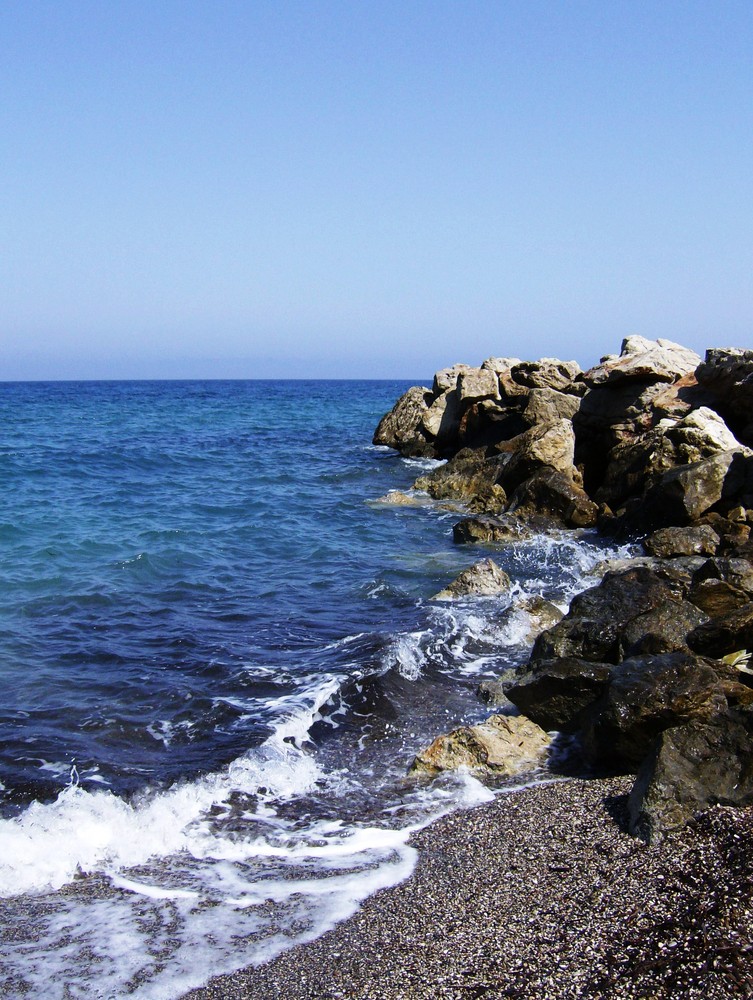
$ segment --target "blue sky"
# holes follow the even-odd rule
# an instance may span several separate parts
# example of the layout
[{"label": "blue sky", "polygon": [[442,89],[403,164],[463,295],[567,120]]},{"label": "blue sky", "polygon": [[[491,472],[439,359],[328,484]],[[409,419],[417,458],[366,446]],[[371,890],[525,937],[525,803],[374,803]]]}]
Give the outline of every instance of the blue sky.
[{"label": "blue sky", "polygon": [[458,359],[477,364],[489,355],[560,356],[591,364],[631,333],[674,339],[693,347],[753,344],[753,7],[747,1],[457,0],[234,2],[230,0],[5,0],[0,6],[0,289],[0,378],[185,377],[422,377]]}]

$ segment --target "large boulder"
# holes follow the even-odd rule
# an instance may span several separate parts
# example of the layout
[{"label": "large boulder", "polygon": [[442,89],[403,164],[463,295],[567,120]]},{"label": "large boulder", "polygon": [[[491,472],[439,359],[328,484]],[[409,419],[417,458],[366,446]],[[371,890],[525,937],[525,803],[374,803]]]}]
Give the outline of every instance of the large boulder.
[{"label": "large boulder", "polygon": [[505,515],[498,517],[491,515],[482,515],[478,517],[465,518],[453,526],[453,541],[457,544],[509,544],[530,536],[529,527],[513,515]]},{"label": "large boulder", "polygon": [[628,658],[613,668],[603,701],[591,714],[591,723],[585,736],[593,759],[622,771],[635,772],[651,749],[654,739],[664,730],[691,720],[706,721],[725,710],[727,705],[722,686],[711,662],[681,651]]},{"label": "large boulder", "polygon": [[417,755],[410,769],[410,773],[436,775],[443,771],[463,768],[500,775],[511,775],[534,769],[545,762],[551,739],[546,733],[524,716],[491,715],[485,722],[475,726],[458,728],[446,735],[438,737],[428,748]]},{"label": "large boulder", "polygon": [[564,391],[573,391],[579,395],[582,390],[579,384],[574,386],[575,381],[581,373],[581,369],[576,361],[564,361],[554,358],[543,358],[533,362],[522,362],[512,367],[511,374],[514,381],[520,385],[532,389],[543,388]]},{"label": "large boulder", "polygon": [[488,458],[481,449],[463,449],[450,459],[427,474],[418,478],[414,484],[414,489],[423,490],[435,499],[454,499],[468,502],[475,498],[482,498],[488,501],[497,511],[501,511],[506,501],[506,495],[498,481],[504,459],[496,454]]},{"label": "large boulder", "polygon": [[499,444],[498,449],[502,454],[509,455],[509,459],[502,469],[500,476],[502,484],[508,492],[514,489],[540,469],[553,469],[572,478],[575,472],[573,463],[575,440],[573,428],[571,421],[563,418],[555,421],[536,425],[514,439]]},{"label": "large boulder", "polygon": [[575,597],[565,618],[557,626],[539,636],[532,653],[532,661],[547,660],[558,657],[571,657],[593,661],[617,663],[623,656],[623,637],[626,626],[638,616],[664,605],[677,606],[684,598],[684,589],[678,582],[647,567],[637,567],[623,572],[607,573],[599,584]]},{"label": "large boulder", "polygon": [[720,545],[720,538],[709,525],[700,525],[695,527],[672,527],[659,529],[644,540],[644,547],[649,554],[662,558],[670,558],[678,556],[703,555],[714,555]]},{"label": "large boulder", "polygon": [[694,463],[674,468],[666,472],[646,496],[648,516],[653,523],[663,523],[667,525],[685,525],[696,521],[719,502],[725,494],[734,495],[737,489],[735,478],[742,482],[745,472],[743,465],[745,460],[740,450],[729,450],[718,453]]},{"label": "large boulder", "polygon": [[697,368],[696,375],[699,385],[713,397],[713,405],[725,418],[743,443],[753,446],[753,351],[734,348],[708,349],[705,359]]},{"label": "large boulder", "polygon": [[517,487],[510,499],[508,509],[520,518],[530,518],[538,515],[549,517],[567,527],[578,528],[592,527],[597,524],[599,512],[598,505],[592,501],[581,487],[576,484],[570,476],[551,468],[541,468]]},{"label": "large boulder", "polygon": [[573,733],[581,729],[594,705],[602,698],[607,689],[614,665],[564,656],[536,662],[530,672],[520,677],[506,691],[507,697],[522,712],[546,730]]},{"label": "large boulder", "polygon": [[563,419],[571,421],[580,408],[581,402],[580,397],[550,388],[535,388],[530,391],[522,415],[526,423],[530,426],[541,424],[551,424]]},{"label": "large boulder", "polygon": [[427,434],[423,425],[423,419],[432,401],[432,395],[426,387],[414,386],[409,389],[396,403],[390,412],[381,419],[374,434],[372,443],[396,449],[405,455],[416,456],[432,456],[436,454],[435,447]]},{"label": "large boulder", "polygon": [[456,388],[442,393],[435,398],[422,416],[421,423],[422,428],[430,437],[447,441],[451,441],[457,434],[460,425],[461,413],[460,399]]},{"label": "large boulder", "polygon": [[695,722],[666,729],[658,738],[640,769],[629,799],[630,831],[645,838],[649,843],[658,841],[667,832],[681,828],[694,814],[715,804],[746,805],[753,802],[753,743],[749,721],[745,725],[740,717],[727,712],[707,721]]},{"label": "large boulder", "polygon": [[500,399],[498,374],[482,367],[461,372],[458,378],[457,390],[461,403],[466,404],[479,401],[483,399]]},{"label": "large boulder", "polygon": [[701,362],[701,358],[694,352],[678,344],[661,338],[656,341],[651,341],[639,336],[632,336],[624,339],[619,357],[610,356],[583,374],[582,379],[589,387],[626,380],[647,380],[653,382],[673,382],[694,371]]},{"label": "large boulder", "polygon": [[749,602],[698,626],[689,633],[687,641],[690,648],[700,654],[719,658],[740,650],[753,650],[753,603]]},{"label": "large boulder", "polygon": [[491,559],[485,559],[474,564],[463,571],[445,588],[434,596],[433,600],[451,600],[467,596],[496,596],[509,593],[511,586],[511,580],[507,573],[503,570]]}]

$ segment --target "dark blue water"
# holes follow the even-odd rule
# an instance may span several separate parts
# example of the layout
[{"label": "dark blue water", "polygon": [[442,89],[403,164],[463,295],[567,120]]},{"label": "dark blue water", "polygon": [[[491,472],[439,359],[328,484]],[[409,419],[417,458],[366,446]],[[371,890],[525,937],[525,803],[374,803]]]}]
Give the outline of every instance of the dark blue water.
[{"label": "dark blue water", "polygon": [[[2,995],[175,996],[207,974],[268,956],[331,925],[373,890],[410,871],[409,828],[439,811],[487,794],[472,778],[449,779],[430,788],[405,784],[411,756],[438,732],[486,714],[473,694],[478,681],[520,661],[527,649],[514,597],[537,592],[559,601],[586,584],[584,574],[603,554],[594,538],[535,538],[494,555],[517,582],[513,598],[438,605],[430,597],[484,552],[452,546],[451,527],[459,513],[433,504],[401,508],[374,501],[393,489],[407,489],[426,466],[370,445],[374,425],[410,383],[390,382],[0,383],[0,809],[0,889],[16,942],[25,919],[30,937],[0,959]],[[227,924],[213,915],[211,953],[199,962],[208,905],[228,914]],[[301,888],[301,871],[336,880],[330,893]],[[272,894],[280,913],[262,928],[258,909]],[[279,927],[292,921],[305,929],[292,938]],[[78,927],[79,946],[70,948],[70,926]],[[87,878],[99,886],[92,902]]]}]

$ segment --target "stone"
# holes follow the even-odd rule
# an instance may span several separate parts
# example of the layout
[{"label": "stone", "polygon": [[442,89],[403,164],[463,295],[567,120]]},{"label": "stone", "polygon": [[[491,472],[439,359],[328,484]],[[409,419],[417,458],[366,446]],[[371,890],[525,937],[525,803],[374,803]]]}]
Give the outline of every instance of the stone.
[{"label": "stone", "polygon": [[605,695],[614,665],[564,656],[536,662],[530,672],[520,677],[507,691],[507,696],[513,704],[545,730],[572,733],[579,731],[592,707]]},{"label": "stone", "polygon": [[720,543],[719,537],[709,525],[700,525],[695,527],[672,527],[660,529],[645,539],[643,544],[645,549],[649,554],[663,558],[671,558],[677,556],[702,555],[714,555]]},{"label": "stone", "polygon": [[550,423],[536,425],[510,441],[500,443],[497,447],[501,454],[509,454],[509,460],[501,470],[500,480],[506,491],[510,492],[540,469],[553,469],[566,475],[572,479],[574,475],[574,454],[575,438],[572,423],[564,418]]},{"label": "stone", "polygon": [[461,409],[457,390],[453,389],[440,394],[431,404],[423,415],[421,421],[423,429],[430,435],[436,438],[445,440],[454,438],[457,434],[460,424]]},{"label": "stone", "polygon": [[691,720],[707,721],[727,707],[721,684],[711,662],[681,650],[669,653],[628,658],[613,668],[603,703],[593,715],[586,737],[586,743],[593,758],[618,770],[635,772],[652,748],[653,741],[664,730]]},{"label": "stone", "polygon": [[736,348],[721,348],[708,350],[704,361],[697,367],[696,374],[699,385],[711,395],[714,401],[713,405],[725,419],[734,431],[739,440],[748,445],[753,445],[753,421],[750,417],[753,413],[753,351]]},{"label": "stone", "polygon": [[666,436],[675,445],[677,452],[677,464],[691,464],[702,459],[721,452],[739,449],[743,447],[718,414],[705,405],[693,410],[666,429]]},{"label": "stone", "polygon": [[421,500],[415,496],[397,490],[393,490],[378,498],[372,502],[389,506],[409,506],[414,507],[421,506]]},{"label": "stone", "polygon": [[621,659],[644,654],[657,654],[680,650],[688,651],[687,640],[688,634],[700,625],[708,621],[708,615],[700,608],[690,601],[680,600],[660,603],[655,607],[631,619],[619,629],[618,639]]},{"label": "stone", "polygon": [[701,362],[701,358],[694,352],[680,345],[661,338],[656,341],[651,341],[639,336],[632,336],[624,339],[619,357],[609,357],[598,365],[583,374],[582,379],[589,387],[622,380],[645,380],[667,382],[673,382],[693,372]]},{"label": "stone", "polygon": [[695,463],[670,470],[664,474],[649,498],[654,519],[659,519],[668,524],[687,524],[693,522],[721,500],[725,487],[725,482],[733,466],[733,462],[741,457],[740,452],[731,450],[719,453]]},{"label": "stone", "polygon": [[508,709],[513,712],[515,711],[514,707],[507,697],[505,691],[508,684],[502,680],[491,680],[487,679],[480,682],[476,690],[476,694],[480,701],[492,707]]},{"label": "stone", "polygon": [[713,719],[666,729],[659,737],[640,769],[629,798],[628,807],[631,832],[652,843],[660,841],[667,832],[682,828],[696,813],[716,804],[741,806],[753,803],[753,741],[748,727],[730,713],[723,713]]},{"label": "stone", "polygon": [[709,618],[716,618],[741,608],[750,601],[750,596],[744,591],[734,586],[725,580],[710,578],[696,581],[692,586],[689,593],[689,600],[704,612]]},{"label": "stone", "polygon": [[495,399],[500,399],[499,382],[498,375],[494,372],[487,369],[479,368],[459,373],[457,391],[462,405],[490,398]]},{"label": "stone", "polygon": [[488,457],[479,449],[462,449],[445,463],[426,475],[419,477],[412,488],[426,491],[433,499],[453,499],[467,501],[475,497],[493,497],[501,509],[506,500],[506,495],[497,482],[503,459],[499,456]]},{"label": "stone", "polygon": [[530,536],[530,530],[518,518],[505,516],[497,517],[489,515],[476,517],[466,518],[454,525],[453,530],[453,540],[457,544],[479,543],[508,544]]},{"label": "stone", "polygon": [[753,603],[750,602],[737,609],[726,613],[698,626],[688,636],[688,647],[699,654],[718,658],[737,651],[753,649]]},{"label": "stone", "polygon": [[554,469],[544,468],[536,472],[516,489],[509,500],[509,510],[521,518],[526,518],[536,515],[543,515],[559,521],[567,527],[578,528],[594,527],[597,523],[599,514],[599,506],[591,500],[582,488],[576,485],[570,477]]},{"label": "stone", "polygon": [[517,358],[508,358],[492,357],[485,360],[481,366],[482,369],[491,371],[498,375],[509,372],[513,366],[521,363],[521,359]]},{"label": "stone", "polygon": [[523,414],[523,418],[530,427],[539,424],[551,424],[563,419],[571,421],[580,408],[581,402],[579,397],[549,388],[534,388],[528,396]]},{"label": "stone", "polygon": [[544,388],[559,390],[569,389],[582,370],[576,361],[564,361],[554,358],[544,358],[533,362],[522,362],[514,366],[511,370],[513,380],[519,384],[531,389]]},{"label": "stone", "polygon": [[534,646],[532,661],[566,657],[602,662],[618,663],[622,654],[621,641],[626,625],[640,615],[666,604],[677,604],[684,598],[682,585],[646,567],[637,567],[620,573],[607,573],[598,585],[577,595],[571,603],[568,613],[559,624],[541,635]]},{"label": "stone", "polygon": [[513,775],[542,766],[545,762],[551,741],[550,736],[529,720],[522,716],[492,715],[486,722],[470,727],[464,726],[436,739],[427,749],[417,755],[410,769],[410,773],[436,775],[443,771],[456,770],[463,768],[499,775]]},{"label": "stone", "polygon": [[732,586],[747,593],[753,597],[753,563],[747,558],[734,558],[717,557],[707,560],[694,572],[693,579],[694,584],[707,579],[723,580]]},{"label": "stone", "polygon": [[511,580],[507,573],[503,570],[491,559],[486,559],[478,562],[460,573],[456,579],[432,598],[434,600],[451,600],[467,596],[496,596],[509,593],[511,586]]},{"label": "stone", "polygon": [[407,456],[435,456],[434,445],[428,438],[422,424],[423,418],[432,400],[432,395],[425,387],[415,386],[409,389],[396,403],[392,410],[380,420],[373,438],[373,444],[390,447]]},{"label": "stone", "polygon": [[462,363],[458,363],[454,365],[437,371],[434,376],[432,391],[435,397],[447,392],[456,389],[459,375],[465,372],[472,371],[473,367],[467,364]]}]

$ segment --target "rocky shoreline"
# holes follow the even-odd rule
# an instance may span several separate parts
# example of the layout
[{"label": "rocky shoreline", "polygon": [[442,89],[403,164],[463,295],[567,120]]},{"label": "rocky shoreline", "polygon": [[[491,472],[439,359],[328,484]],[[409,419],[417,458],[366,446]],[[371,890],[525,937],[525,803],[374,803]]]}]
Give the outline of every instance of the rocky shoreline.
[{"label": "rocky shoreline", "polygon": [[[753,418],[753,351],[710,349],[704,359],[671,341],[630,337],[620,351],[585,372],[574,362],[548,358],[533,362],[493,357],[477,368],[460,364],[436,373],[432,388],[412,387],[380,422],[373,440],[410,456],[446,458],[447,462],[413,485],[436,500],[462,502],[470,512],[453,527],[457,544],[502,546],[533,531],[592,527],[610,535],[642,543],[646,555],[607,573],[599,584],[575,598],[564,618],[539,634],[528,662],[504,686],[503,710],[480,727],[463,728],[441,738],[413,766],[429,772],[461,764],[511,773],[540,763],[542,731],[572,735],[579,749],[584,772],[634,776],[628,811],[631,832],[653,843],[712,804],[742,806],[753,802],[753,672],[748,665],[753,644]],[[505,590],[498,566],[486,558],[449,585],[437,598]],[[539,728],[520,741],[509,725],[515,717]]]}]

